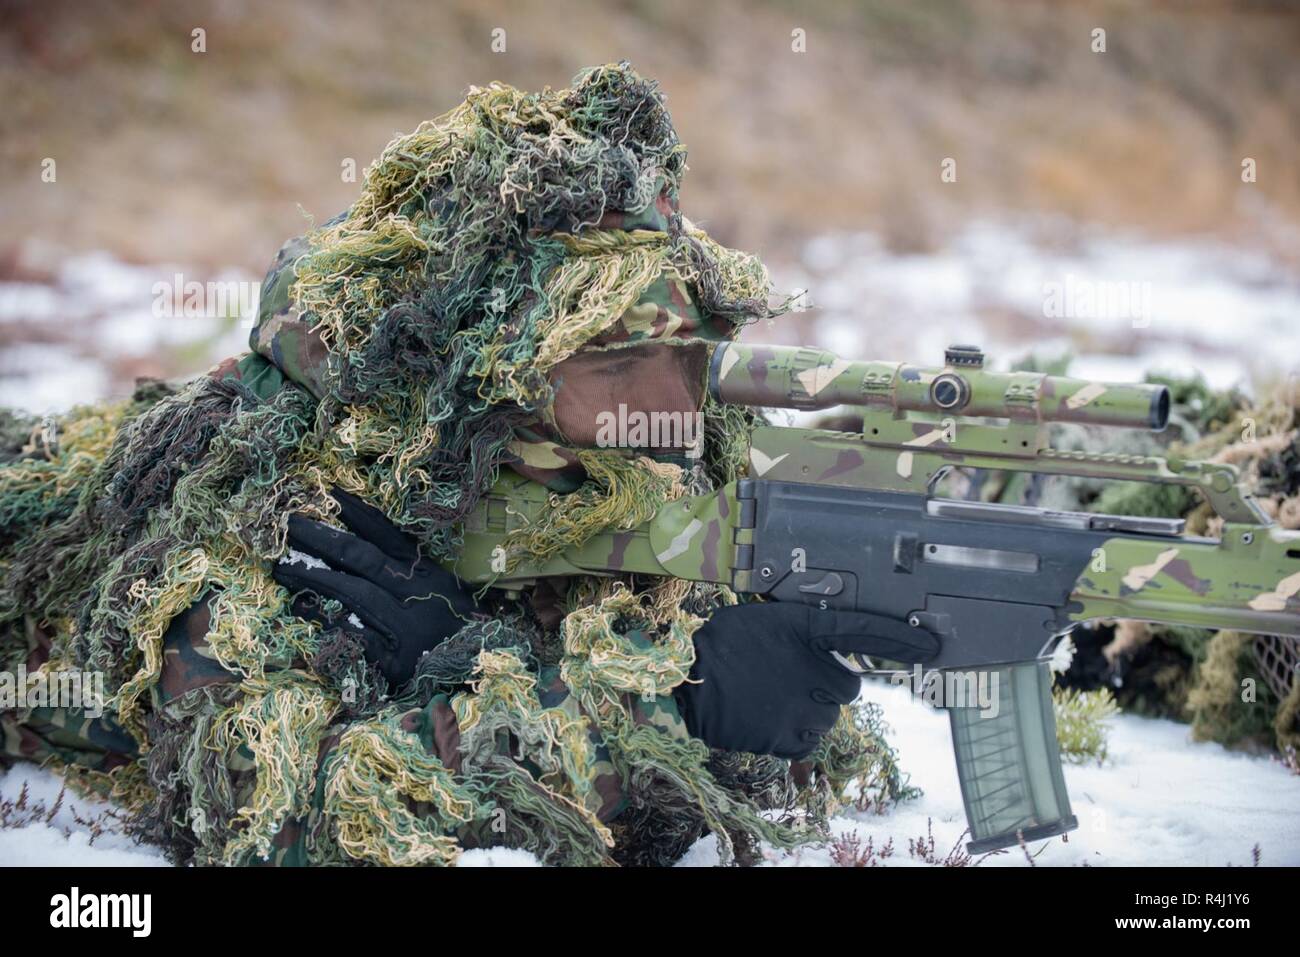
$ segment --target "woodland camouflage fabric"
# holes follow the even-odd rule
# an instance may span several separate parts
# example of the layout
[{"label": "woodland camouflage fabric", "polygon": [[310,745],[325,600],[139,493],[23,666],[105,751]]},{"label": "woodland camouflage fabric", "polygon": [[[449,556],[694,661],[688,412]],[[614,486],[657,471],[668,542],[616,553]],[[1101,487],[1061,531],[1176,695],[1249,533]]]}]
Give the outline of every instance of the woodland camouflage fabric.
[{"label": "woodland camouflage fabric", "polygon": [[[807,763],[712,751],[686,733],[670,696],[693,664],[692,633],[716,606],[737,600],[727,589],[668,580],[590,579],[549,580],[522,594],[484,593],[488,616],[471,622],[422,660],[412,681],[394,689],[364,660],[343,608],[325,601],[326,629],[294,614],[296,600],[270,579],[293,511],[330,522],[335,486],[374,502],[437,560],[455,555],[460,523],[504,468],[548,484],[568,544],[679,495],[737,477],[751,414],[705,400],[702,373],[709,345],[770,312],[766,271],[755,258],[719,246],[680,215],[676,198],[686,160],[656,86],[620,63],[585,71],[569,89],[528,94],[500,84],[472,89],[462,105],[393,142],[367,171],[360,197],[346,213],[284,247],[267,277],[250,352],[175,391],[147,382],[129,402],[75,410],[53,423],[0,417],[0,659],[104,674],[109,711],[91,725],[76,714],[20,710],[2,715],[5,756],[47,761],[131,810],[134,830],[182,863],[450,864],[464,847],[500,844],[528,849],[552,864],[670,863],[706,831],[717,835],[724,859],[752,860],[759,840],[781,848],[816,839],[851,779],[892,799],[908,794],[873,712],[848,712]],[[593,406],[616,394],[633,403],[703,412],[704,455],[688,462],[670,450],[585,449]]]}]

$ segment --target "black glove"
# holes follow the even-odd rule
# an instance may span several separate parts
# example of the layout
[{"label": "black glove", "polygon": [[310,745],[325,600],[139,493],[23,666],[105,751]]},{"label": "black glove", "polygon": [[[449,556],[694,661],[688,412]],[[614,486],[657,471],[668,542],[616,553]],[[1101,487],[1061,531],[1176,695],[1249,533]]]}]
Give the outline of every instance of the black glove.
[{"label": "black glove", "polygon": [[342,620],[328,618],[317,604],[295,601],[295,612],[331,627],[342,625],[362,637],[366,659],[377,665],[393,688],[409,681],[421,656],[461,628],[478,607],[454,575],[419,555],[417,545],[379,510],[336,488],[332,493],[341,506],[340,519],[353,535],[296,514],[288,518],[289,553],[272,568],[273,578],[291,592],[309,591],[343,604]]},{"label": "black glove", "polygon": [[851,703],[860,693],[861,679],[836,661],[831,652],[877,655],[898,662],[914,663],[932,658],[939,651],[939,641],[929,630],[889,618],[864,613],[818,609],[798,603],[766,602],[721,607],[695,634],[696,662],[689,677],[701,683],[684,683],[673,691],[689,732],[714,748],[770,754],[797,761],[811,753],[837,720],[841,705]]}]

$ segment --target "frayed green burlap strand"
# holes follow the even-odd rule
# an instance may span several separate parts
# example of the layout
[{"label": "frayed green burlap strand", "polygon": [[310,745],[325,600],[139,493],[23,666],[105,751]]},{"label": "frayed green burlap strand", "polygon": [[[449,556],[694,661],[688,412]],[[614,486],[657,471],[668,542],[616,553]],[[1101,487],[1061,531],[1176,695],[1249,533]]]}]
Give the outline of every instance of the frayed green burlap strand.
[{"label": "frayed green burlap strand", "polygon": [[235,815],[234,835],[224,848],[225,863],[245,863],[256,858],[268,859],[274,838],[288,819],[307,815],[315,788],[319,741],[338,705],[317,680],[303,674],[282,671],[264,680],[245,682],[243,698],[216,721],[207,744],[215,750],[228,755],[239,748],[249,755],[257,776],[254,789]]},{"label": "frayed green burlap strand", "polygon": [[[1213,633],[1206,646],[1204,659],[1195,667],[1192,685],[1187,694],[1186,713],[1191,718],[1193,737],[1198,740],[1213,740],[1228,744],[1271,744],[1275,734],[1274,721],[1278,711],[1278,703],[1265,682],[1255,678],[1255,662],[1251,649],[1254,639],[1252,635],[1228,631]],[[1250,677],[1254,683],[1254,696],[1246,699],[1242,677]]]},{"label": "frayed green burlap strand", "polygon": [[[345,731],[327,762],[324,810],[331,823],[334,840],[346,856],[354,860],[390,866],[453,864],[461,852],[454,832],[483,814],[473,794],[441,763],[425,751],[416,737],[401,728],[393,713],[354,724]],[[418,802],[420,814],[412,808]]]},{"label": "frayed green burlap strand", "polygon": [[681,468],[673,464],[657,462],[647,457],[630,455],[619,449],[577,451],[576,456],[589,478],[579,489],[566,495],[552,495],[549,509],[533,524],[513,532],[505,543],[507,569],[512,569],[523,559],[541,561],[583,544],[604,529],[627,530],[651,519],[663,504],[684,494]]},{"label": "frayed green burlap strand", "polygon": [[599,758],[586,721],[573,707],[543,707],[536,690],[537,677],[513,651],[484,651],[479,654],[470,690],[452,699],[460,730],[464,772],[468,786],[500,812],[494,817],[509,842],[553,863],[594,864],[606,861],[613,837],[595,813],[600,803],[593,792]]},{"label": "frayed green burlap strand", "polygon": [[680,802],[692,808],[716,836],[724,862],[733,854],[732,831],[743,831],[778,847],[792,847],[808,838],[795,829],[766,819],[746,796],[723,789],[706,768],[710,750],[698,739],[674,737],[659,727],[637,721],[628,700],[635,696],[646,702],[670,695],[673,688],[687,679],[695,655],[691,637],[703,620],[677,608],[661,608],[658,617],[650,609],[654,606],[619,583],[611,585],[602,596],[569,613],[561,626],[566,652],[560,675],[585,711],[596,723],[613,762],[635,791],[645,792],[650,781],[668,803]]},{"label": "frayed green burlap strand", "polygon": [[392,700],[395,706],[406,708],[422,708],[437,694],[454,694],[467,686],[478,668],[479,655],[483,652],[509,651],[526,663],[530,670],[537,670],[532,648],[542,640],[538,630],[520,615],[503,615],[497,619],[471,622],[422,657],[417,663],[413,678],[403,687],[401,695]]}]

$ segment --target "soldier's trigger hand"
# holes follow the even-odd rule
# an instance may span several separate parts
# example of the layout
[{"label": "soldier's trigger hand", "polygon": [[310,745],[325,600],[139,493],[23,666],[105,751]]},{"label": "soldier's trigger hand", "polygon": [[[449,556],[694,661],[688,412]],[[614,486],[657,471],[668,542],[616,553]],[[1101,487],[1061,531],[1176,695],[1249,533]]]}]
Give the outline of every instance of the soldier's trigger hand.
[{"label": "soldier's trigger hand", "polygon": [[939,639],[925,627],[913,626],[902,620],[864,612],[824,610],[802,605],[807,610],[812,646],[825,652],[856,653],[912,664],[926,661],[936,656],[940,649]]},{"label": "soldier's trigger hand", "polygon": [[[475,602],[456,577],[420,555],[416,543],[378,510],[340,489],[332,493],[340,505],[340,519],[349,531],[340,530],[296,514],[288,518],[288,553],[272,567],[272,578],[295,595],[294,612],[330,628],[339,627],[361,636],[367,659],[377,665],[393,688],[409,681],[421,656],[461,628],[477,610]],[[343,606],[336,615],[327,614],[319,599],[333,599]]]},{"label": "soldier's trigger hand", "polygon": [[924,629],[869,614],[817,609],[797,603],[752,603],[719,608],[695,634],[696,661],[688,681],[673,691],[689,731],[714,748],[772,754],[787,759],[807,758],[838,719],[840,707],[853,701],[861,690],[860,678],[837,663],[830,651],[875,655],[909,663],[927,660],[939,652],[939,639]]}]

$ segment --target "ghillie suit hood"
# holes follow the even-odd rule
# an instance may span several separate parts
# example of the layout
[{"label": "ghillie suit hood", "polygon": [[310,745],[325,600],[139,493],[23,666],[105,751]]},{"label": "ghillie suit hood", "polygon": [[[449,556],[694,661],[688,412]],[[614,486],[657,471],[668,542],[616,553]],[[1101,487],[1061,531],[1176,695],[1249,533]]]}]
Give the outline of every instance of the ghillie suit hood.
[{"label": "ghillie suit hood", "polygon": [[[676,200],[686,160],[656,86],[620,63],[583,72],[569,89],[528,94],[500,84],[471,89],[463,105],[393,141],[367,172],[359,200],[343,215],[284,248],[266,281],[252,351],[171,394],[154,386],[115,408],[75,410],[43,448],[29,423],[19,423],[0,474],[0,647],[11,661],[42,646],[48,669],[93,669],[105,673],[112,716],[144,756],[95,779],[137,808],[143,832],[186,861],[237,863],[267,857],[306,834],[295,853],[308,862],[441,863],[453,861],[463,843],[509,843],[558,863],[669,862],[708,828],[725,851],[809,841],[851,777],[896,797],[905,790],[874,722],[848,714],[795,782],[785,761],[716,753],[659,718],[693,662],[692,633],[713,607],[736,599],[724,588],[667,581],[568,579],[523,602],[494,599],[494,621],[473,623],[425,658],[408,686],[387,689],[344,628],[326,631],[291,614],[288,595],[271,580],[268,563],[284,553],[285,519],[293,511],[331,520],[333,485],[376,503],[437,559],[455,554],[459,524],[505,467],[546,483],[556,492],[550,517],[521,546],[538,552],[565,547],[609,525],[638,523],[670,498],[738,476],[751,414],[705,402],[701,383],[709,344],[770,313],[766,272],[756,258],[721,247],[679,214]],[[704,456],[690,468],[668,456],[589,447],[590,411],[629,383],[655,383],[631,400],[703,412]],[[173,622],[197,604],[205,614],[180,645]],[[624,812],[607,824],[612,781]]]}]

